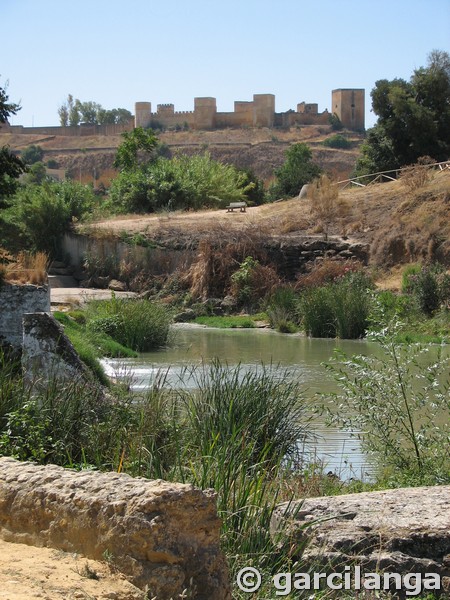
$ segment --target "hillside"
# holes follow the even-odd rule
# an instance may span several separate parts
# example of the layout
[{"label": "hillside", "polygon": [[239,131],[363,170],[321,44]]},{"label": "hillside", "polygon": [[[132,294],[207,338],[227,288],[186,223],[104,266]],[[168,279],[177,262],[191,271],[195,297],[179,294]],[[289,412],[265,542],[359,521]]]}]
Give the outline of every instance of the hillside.
[{"label": "hillside", "polygon": [[[398,263],[425,259],[438,260],[450,266],[450,170],[434,171],[429,181],[412,192],[404,179],[365,187],[348,188],[340,192],[339,196],[346,208],[345,213],[330,222],[329,236],[369,245],[372,264],[388,267]],[[240,233],[257,234],[265,239],[272,238],[282,239],[287,244],[306,236],[322,237],[320,225],[312,212],[310,200],[294,199],[248,208],[246,213],[229,213],[225,210],[190,213],[177,212],[160,215],[132,215],[104,220],[83,227],[83,231],[95,235],[115,237],[139,233],[148,239],[169,247],[174,243],[188,247],[201,238],[218,236],[223,237],[236,235]]]},{"label": "hillside", "polygon": [[[305,126],[288,130],[262,128],[244,129],[227,129],[212,131],[171,131],[156,134],[160,141],[168,146],[172,153],[182,152],[189,155],[209,151],[214,159],[235,165],[239,168],[252,169],[256,175],[268,182],[273,176],[274,170],[284,162],[284,153],[291,143],[304,142],[311,146],[314,159],[328,172],[341,179],[348,177],[353,170],[362,136],[351,132],[345,132],[352,144],[352,149],[342,150],[327,148],[322,145],[322,141],[334,133],[329,126]],[[0,130],[0,145],[8,145],[14,150],[20,151],[32,144],[40,145],[45,152],[44,160],[54,159],[60,168],[68,171],[71,177],[86,182],[102,182],[107,185],[115,173],[112,167],[116,149],[122,140],[121,136],[85,136],[71,137],[9,133]]]}]

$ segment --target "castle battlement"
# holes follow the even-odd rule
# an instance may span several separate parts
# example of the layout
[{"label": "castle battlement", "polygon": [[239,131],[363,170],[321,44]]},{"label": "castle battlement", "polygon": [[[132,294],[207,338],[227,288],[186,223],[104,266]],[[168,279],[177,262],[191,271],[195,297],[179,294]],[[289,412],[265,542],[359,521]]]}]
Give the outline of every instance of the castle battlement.
[{"label": "castle battlement", "polygon": [[[253,101],[234,101],[234,112],[217,112],[216,98],[210,97],[194,97],[194,111],[176,111],[173,104],[157,104],[157,113],[151,113],[151,102],[136,102],[135,107],[135,126],[149,127],[153,118],[157,118],[162,125],[169,127],[186,123],[194,129],[212,129],[230,127],[266,127],[317,124],[324,124],[328,123],[330,112],[337,115],[345,127],[355,130],[365,130],[364,116],[365,110],[365,89],[338,89],[332,91],[332,110],[319,112],[317,103],[309,103],[301,102],[297,104],[297,109],[279,113],[275,113],[275,96],[271,94],[253,94]],[[185,122],[180,124],[180,118]]]}]

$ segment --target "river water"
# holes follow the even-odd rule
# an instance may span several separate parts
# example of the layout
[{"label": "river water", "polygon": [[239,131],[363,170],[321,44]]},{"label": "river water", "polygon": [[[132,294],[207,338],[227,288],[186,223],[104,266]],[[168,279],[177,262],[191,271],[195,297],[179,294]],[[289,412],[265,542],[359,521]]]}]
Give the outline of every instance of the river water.
[{"label": "river water", "polygon": [[[365,341],[308,338],[301,335],[285,335],[271,330],[249,329],[216,329],[185,325],[180,325],[173,328],[174,342],[166,349],[155,352],[145,353],[134,359],[105,359],[104,364],[109,375],[117,377],[131,377],[133,390],[141,390],[151,385],[163,371],[169,385],[181,387],[194,387],[194,381],[188,374],[186,367],[210,362],[216,358],[230,366],[240,364],[243,372],[271,363],[290,370],[291,375],[299,379],[309,403],[318,402],[317,393],[326,394],[337,390],[337,385],[322,363],[330,361],[335,349],[339,348],[349,355],[372,353],[375,345]],[[321,417],[315,417],[311,426],[317,439],[308,446],[308,455],[322,460],[326,472],[331,471],[344,479],[351,477],[370,479],[371,464],[363,453],[356,437],[349,432],[327,427]]]}]

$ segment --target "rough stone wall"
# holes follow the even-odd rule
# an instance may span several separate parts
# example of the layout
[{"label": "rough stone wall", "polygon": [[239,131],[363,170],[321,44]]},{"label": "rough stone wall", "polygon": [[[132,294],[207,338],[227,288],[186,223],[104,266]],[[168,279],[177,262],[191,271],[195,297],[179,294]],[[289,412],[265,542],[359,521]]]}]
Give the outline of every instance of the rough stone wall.
[{"label": "rough stone wall", "polygon": [[71,137],[81,137],[99,135],[116,135],[133,129],[135,125],[135,120],[131,119],[128,123],[122,124],[114,124],[96,125],[82,124],[78,126],[58,126],[38,127],[10,126],[2,125],[2,130],[5,126],[4,133],[14,133],[32,135],[47,135]]},{"label": "rough stone wall", "polygon": [[0,285],[0,345],[4,344],[9,345],[16,351],[21,349],[23,335],[22,320],[24,313],[43,312],[50,312],[50,291],[48,285],[41,286],[29,285],[20,285],[4,283]]},{"label": "rough stone wall", "polygon": [[[63,244],[64,252],[69,255],[74,266],[78,266],[88,250],[90,254],[102,256],[117,256],[118,260],[126,257],[134,263],[138,262],[148,273],[158,275],[172,274],[176,269],[187,271],[196,258],[197,254],[196,247],[189,238],[184,240],[178,236],[167,242],[166,247],[153,249],[143,248],[138,246],[131,248],[122,242],[98,239],[79,235],[69,234],[64,237]],[[291,281],[295,280],[298,274],[303,273],[319,258],[328,257],[345,260],[354,258],[367,265],[369,258],[369,246],[364,244],[341,241],[330,239],[326,241],[314,237],[310,238],[305,237],[300,240],[292,240],[268,239],[264,246],[270,261],[274,263],[280,275]]]},{"label": "rough stone wall", "polygon": [[215,125],[215,117],[217,112],[216,103],[216,99],[207,97],[203,98],[198,97],[194,99],[194,103],[195,125],[196,129],[213,129]]},{"label": "rough stone wall", "polygon": [[314,566],[315,571],[325,570],[341,572],[345,566],[359,565],[364,572],[383,571],[405,574],[410,573],[435,573],[440,576],[445,599],[449,597],[450,589],[450,485],[418,488],[407,488],[328,497],[312,498],[279,505],[272,515],[271,526],[271,535],[280,542],[287,543],[294,561],[296,546],[304,564]]},{"label": "rough stone wall", "polygon": [[125,474],[90,472],[75,472],[52,465],[38,466],[8,458],[0,458],[0,535],[4,540],[54,548],[83,554],[87,558],[101,560],[107,552],[116,567],[135,585],[142,589],[148,588],[148,597],[163,600],[180,597],[184,589],[189,589],[189,597],[198,600],[231,600],[227,567],[219,545],[220,521],[217,516],[214,493],[200,490],[189,485],[133,478]]}]

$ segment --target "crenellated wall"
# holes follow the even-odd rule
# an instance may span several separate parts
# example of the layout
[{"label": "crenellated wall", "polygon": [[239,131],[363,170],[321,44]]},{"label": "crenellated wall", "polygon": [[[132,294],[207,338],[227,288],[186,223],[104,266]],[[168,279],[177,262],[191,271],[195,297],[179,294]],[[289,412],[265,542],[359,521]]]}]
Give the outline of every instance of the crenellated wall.
[{"label": "crenellated wall", "polygon": [[[230,127],[234,128],[245,127],[288,127],[298,125],[328,124],[330,111],[319,112],[317,103],[297,103],[297,111],[291,110],[281,113],[275,113],[275,96],[271,94],[253,94],[253,101],[234,101],[234,112],[217,112],[216,98],[210,97],[198,97],[194,99],[194,112],[176,112],[173,104],[158,104],[156,113],[151,113],[151,103],[136,102],[136,126],[149,127],[153,121],[166,127],[170,127],[187,125],[197,130],[207,130]],[[332,95],[333,110],[339,117],[345,126],[351,129],[360,130],[364,129],[364,90],[333,90]]]}]

